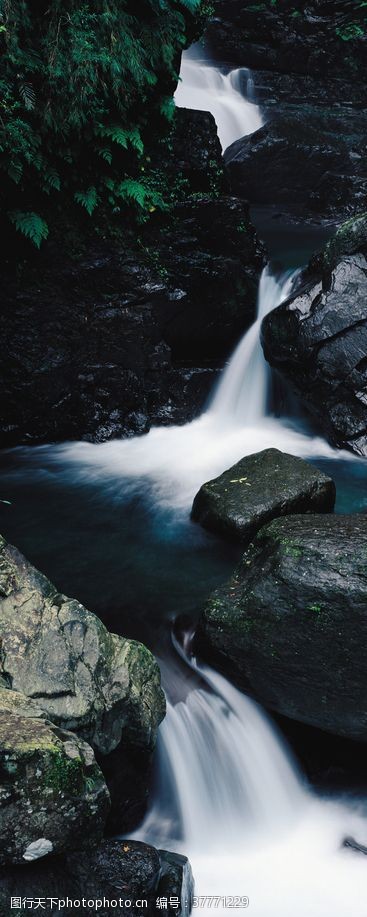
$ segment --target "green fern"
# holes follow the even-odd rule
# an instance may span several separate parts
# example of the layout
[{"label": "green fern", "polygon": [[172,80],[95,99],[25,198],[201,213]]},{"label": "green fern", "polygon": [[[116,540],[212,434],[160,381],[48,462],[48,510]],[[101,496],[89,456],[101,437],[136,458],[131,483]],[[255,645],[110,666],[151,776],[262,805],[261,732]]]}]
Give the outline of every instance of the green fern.
[{"label": "green fern", "polygon": [[16,230],[20,232],[34,244],[39,249],[41,245],[42,241],[46,240],[48,236],[49,230],[47,223],[40,215],[34,212],[29,212],[13,211],[9,213],[10,220],[15,226]]},{"label": "green fern", "polygon": [[[125,224],[124,218],[141,223],[156,207],[163,208],[170,195],[163,169],[154,169],[155,154],[162,132],[162,115],[168,123],[174,117],[174,104],[165,87],[175,85],[180,52],[197,26],[202,24],[205,4],[198,0],[148,0],[134,5],[128,0],[69,0],[65,16],[61,0],[38,4],[30,0],[0,0],[0,214],[7,215],[18,230],[38,247],[47,236],[49,226],[57,234],[72,219],[78,221],[78,205],[91,216],[98,206],[97,232]],[[80,221],[82,233],[86,221]],[[6,230],[6,219],[0,228]]]},{"label": "green fern", "polygon": [[90,216],[91,216],[97,205],[98,201],[98,195],[95,187],[90,187],[87,191],[75,192],[74,199],[84,207]]},{"label": "green fern", "polygon": [[19,88],[19,93],[20,95],[26,110],[31,112],[35,107],[36,97],[35,92],[32,86],[28,83],[22,83]]},{"label": "green fern", "polygon": [[128,178],[121,182],[118,189],[118,196],[133,200],[139,207],[144,208],[147,197],[147,191],[143,184],[135,180]]}]

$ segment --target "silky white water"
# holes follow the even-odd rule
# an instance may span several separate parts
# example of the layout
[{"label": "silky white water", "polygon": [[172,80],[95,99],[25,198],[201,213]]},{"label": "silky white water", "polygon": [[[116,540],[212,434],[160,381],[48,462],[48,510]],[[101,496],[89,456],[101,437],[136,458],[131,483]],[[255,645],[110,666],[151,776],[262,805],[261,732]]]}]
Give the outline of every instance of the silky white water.
[{"label": "silky white water", "polygon": [[[319,800],[307,791],[287,750],[260,708],[205,665],[198,669],[203,679],[203,687],[194,689],[185,701],[168,705],[167,716],[160,730],[158,779],[151,810],[135,836],[158,845],[171,846],[189,856],[195,876],[195,895],[206,896],[249,898],[249,913],[259,917],[366,917],[367,864],[365,858],[341,847],[344,837],[352,835],[364,844],[367,839],[367,822],[363,813],[338,803]],[[216,902],[215,913],[228,915],[233,909],[224,902]]]},{"label": "silky white water", "polygon": [[192,109],[211,112],[215,119],[222,148],[224,150],[236,140],[259,129],[262,125],[262,118],[258,106],[250,100],[252,89],[252,80],[249,71],[245,68],[238,68],[225,75],[216,67],[208,63],[200,57],[200,49],[191,48],[182,55],[180,79],[174,98],[177,106]]},{"label": "silky white water", "polygon": [[[148,816],[135,836],[167,848],[180,850],[191,858],[198,896],[249,897],[249,915],[263,917],[367,917],[367,859],[341,847],[344,837],[352,836],[367,846],[367,824],[364,812],[343,804],[318,799],[307,790],[286,748],[260,708],[207,667],[200,667],[193,678],[202,683],[176,704],[169,701],[167,715],[160,729],[157,787]],[[135,482],[140,489],[150,485],[153,500],[175,512],[189,512],[194,495],[204,481],[215,476],[245,455],[272,446],[302,457],[328,456],[338,460],[343,454],[331,448],[322,438],[311,436],[288,421],[267,416],[268,368],[263,357],[259,336],[262,317],[288,297],[295,279],[288,274],[274,278],[267,269],[261,277],[257,318],[236,349],[206,410],[199,419],[186,426],[154,429],[144,436],[101,444],[73,443],[47,449],[48,457],[72,467],[73,474],[89,481],[94,478],[117,493],[126,491],[127,482]],[[225,75],[215,68],[185,53],[175,104],[213,112],[223,149],[239,137],[257,130],[262,124],[259,108],[250,101],[249,73],[243,68]],[[233,913],[233,909],[224,905],[209,908],[216,914]]]},{"label": "silky white water", "polygon": [[53,447],[50,457],[73,464],[73,473],[85,480],[99,480],[118,493],[118,488],[125,490],[127,481],[140,484],[143,479],[150,488],[154,502],[178,512],[188,513],[197,490],[203,482],[216,476],[244,456],[272,446],[286,452],[306,458],[324,456],[339,460],[346,457],[346,453],[334,449],[320,437],[310,435],[285,418],[281,420],[266,415],[266,389],[269,370],[263,355],[259,337],[262,317],[289,295],[294,278],[289,272],[274,278],[266,267],[262,275],[259,287],[258,316],[236,349],[206,410],[197,420],[183,426],[153,428],[148,434],[124,440],[116,440],[98,445],[82,442]]},{"label": "silky white water", "polygon": [[233,355],[227,370],[222,376],[211,403],[210,411],[225,423],[228,418],[230,423],[246,427],[260,423],[266,416],[268,385],[270,369],[264,358],[260,340],[260,329],[263,318],[283,301],[290,296],[298,271],[286,271],[277,280],[268,268],[264,268],[260,279],[257,318],[247,334],[243,337]]}]

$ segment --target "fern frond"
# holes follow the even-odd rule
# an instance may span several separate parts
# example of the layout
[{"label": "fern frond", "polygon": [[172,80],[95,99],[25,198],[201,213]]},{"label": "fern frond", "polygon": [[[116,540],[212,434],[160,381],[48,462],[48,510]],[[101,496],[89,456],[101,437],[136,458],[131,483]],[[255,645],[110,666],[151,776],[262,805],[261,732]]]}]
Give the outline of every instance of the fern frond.
[{"label": "fern frond", "polygon": [[34,244],[39,249],[42,243],[48,236],[49,230],[46,221],[38,214],[34,212],[29,212],[13,211],[9,213],[9,219],[15,226],[16,230],[20,232]]},{"label": "fern frond", "polygon": [[112,161],[112,153],[110,149],[106,147],[100,148],[102,147],[97,147],[96,150],[97,155],[101,157],[106,162],[111,165]]},{"label": "fern frond", "polygon": [[60,191],[61,185],[60,177],[56,169],[49,167],[44,171],[42,176],[43,184],[42,186],[45,191],[49,193],[51,189]]},{"label": "fern frond", "polygon": [[87,191],[75,192],[74,199],[85,208],[90,217],[97,206],[98,200],[98,195],[95,187],[90,187]]},{"label": "fern frond", "polygon": [[36,96],[35,92],[31,84],[27,83],[22,83],[19,88],[19,93],[25,107],[27,111],[31,111],[35,108]]},{"label": "fern frond", "polygon": [[124,198],[129,198],[139,205],[139,207],[144,208],[147,196],[147,192],[143,184],[135,180],[127,178],[119,184],[117,195]]}]

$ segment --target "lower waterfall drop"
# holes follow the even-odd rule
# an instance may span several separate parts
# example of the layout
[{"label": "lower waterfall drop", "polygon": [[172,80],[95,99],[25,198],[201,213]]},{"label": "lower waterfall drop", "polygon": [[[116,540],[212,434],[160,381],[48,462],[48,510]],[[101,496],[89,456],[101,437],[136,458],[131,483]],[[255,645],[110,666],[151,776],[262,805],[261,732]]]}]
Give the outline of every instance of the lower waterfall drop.
[{"label": "lower waterfall drop", "polygon": [[364,857],[342,848],[343,839],[349,834],[366,844],[367,826],[365,814],[340,803],[318,799],[303,786],[294,763],[268,719],[256,704],[233,687],[220,675],[201,665],[196,672],[203,678],[203,687],[192,690],[185,701],[168,705],[167,716],[160,729],[158,779],[151,809],[134,837],[161,846],[172,846],[189,857],[194,873],[196,902],[220,915],[229,914],[236,905],[243,908],[245,898],[249,898],[249,913],[256,917],[350,917],[365,917],[366,864]]}]

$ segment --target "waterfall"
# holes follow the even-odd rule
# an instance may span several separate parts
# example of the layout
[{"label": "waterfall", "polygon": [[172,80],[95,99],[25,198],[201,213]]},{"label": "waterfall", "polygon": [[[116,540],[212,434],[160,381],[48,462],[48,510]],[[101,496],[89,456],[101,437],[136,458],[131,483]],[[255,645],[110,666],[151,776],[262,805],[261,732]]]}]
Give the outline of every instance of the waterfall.
[{"label": "waterfall", "polygon": [[203,680],[203,687],[192,690],[187,699],[174,705],[167,700],[167,714],[160,730],[159,769],[155,800],[151,810],[137,835],[167,843],[175,841],[191,850],[215,853],[224,847],[228,853],[237,848],[239,838],[252,837],[258,832],[279,831],[279,825],[291,824],[303,802],[304,793],[289,755],[259,707],[229,684],[221,675],[202,665],[198,670]]},{"label": "waterfall", "polygon": [[52,456],[74,465],[74,474],[90,480],[94,477],[110,482],[110,488],[126,488],[126,483],[144,479],[151,492],[153,503],[187,514],[196,493],[203,482],[216,476],[246,455],[266,448],[275,447],[288,453],[304,457],[325,456],[338,460],[347,458],[353,460],[349,453],[334,449],[320,437],[308,435],[299,424],[267,415],[268,367],[263,355],[260,340],[261,318],[289,296],[298,272],[287,272],[277,278],[266,267],[260,279],[257,320],[244,335],[225,369],[207,410],[197,419],[186,425],[154,428],[147,434],[123,440],[115,440],[101,444],[71,443],[52,449]]},{"label": "waterfall", "polygon": [[357,836],[359,841],[366,843],[366,821],[364,813],[340,804],[315,798],[302,783],[293,760],[269,721],[257,705],[234,688],[221,676],[205,666],[199,666],[203,687],[195,688],[183,702],[168,705],[167,716],[160,729],[157,783],[151,810],[134,836],[147,842],[173,847],[189,856],[195,877],[195,892],[198,897],[217,896],[216,905],[206,904],[217,914],[229,914],[233,906],[229,898],[249,898],[249,912],[256,917],[344,917],[347,913],[357,917],[365,917],[366,864],[364,857],[351,854],[341,846],[346,834]]},{"label": "waterfall", "polygon": [[286,271],[277,279],[267,266],[262,273],[259,286],[258,298],[257,319],[241,340],[234,353],[227,368],[224,372],[211,402],[210,411],[225,422],[248,427],[261,422],[266,416],[268,385],[270,371],[264,357],[260,341],[260,330],[262,321],[265,316],[289,297],[299,271]]},{"label": "waterfall", "polygon": [[217,124],[218,134],[223,151],[236,140],[259,129],[263,124],[258,106],[251,99],[253,95],[253,82],[249,71],[245,68],[239,68],[231,71],[227,74],[222,73],[218,68],[200,59],[200,50],[196,47],[184,52],[182,56],[180,79],[175,95],[176,106],[205,111],[210,111],[213,115]]}]

